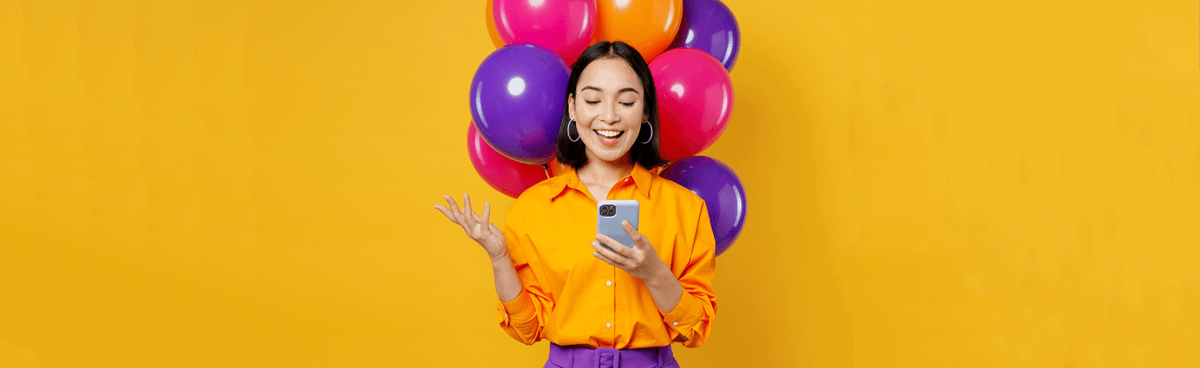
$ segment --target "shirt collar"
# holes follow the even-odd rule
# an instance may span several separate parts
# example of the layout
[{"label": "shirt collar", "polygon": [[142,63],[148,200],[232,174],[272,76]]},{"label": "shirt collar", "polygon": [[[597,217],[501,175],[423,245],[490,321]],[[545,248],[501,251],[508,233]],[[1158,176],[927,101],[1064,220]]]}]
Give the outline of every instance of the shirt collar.
[{"label": "shirt collar", "polygon": [[[550,192],[550,200],[556,197],[569,187],[578,189],[583,185],[579,178],[575,169],[569,165],[563,165],[564,171],[559,175],[555,177]],[[636,188],[643,196],[648,198],[651,184],[654,174],[644,168],[639,164],[635,163],[634,167],[630,175],[620,180],[628,179],[633,181]]]}]

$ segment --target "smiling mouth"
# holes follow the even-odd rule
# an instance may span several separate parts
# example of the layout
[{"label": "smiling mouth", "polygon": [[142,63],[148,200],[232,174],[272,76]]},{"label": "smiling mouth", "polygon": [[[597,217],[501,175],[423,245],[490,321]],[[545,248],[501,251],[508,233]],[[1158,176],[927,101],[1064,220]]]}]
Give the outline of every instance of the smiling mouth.
[{"label": "smiling mouth", "polygon": [[614,140],[622,136],[626,132],[623,130],[619,131],[615,130],[592,130],[603,139],[607,139]]}]

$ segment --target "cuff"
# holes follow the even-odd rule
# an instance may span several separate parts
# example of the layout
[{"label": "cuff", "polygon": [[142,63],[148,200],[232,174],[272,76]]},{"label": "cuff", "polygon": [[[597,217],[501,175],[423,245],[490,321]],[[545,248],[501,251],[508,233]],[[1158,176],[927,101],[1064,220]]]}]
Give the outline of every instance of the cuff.
[{"label": "cuff", "polygon": [[499,314],[498,318],[507,324],[512,320],[521,321],[526,321],[532,318],[535,313],[534,307],[527,292],[522,288],[517,297],[510,301],[506,302],[501,300],[498,309]]},{"label": "cuff", "polygon": [[690,337],[692,329],[698,321],[703,308],[698,300],[685,291],[679,302],[671,312],[665,313],[659,312],[662,317],[664,322],[668,327],[684,337]]}]

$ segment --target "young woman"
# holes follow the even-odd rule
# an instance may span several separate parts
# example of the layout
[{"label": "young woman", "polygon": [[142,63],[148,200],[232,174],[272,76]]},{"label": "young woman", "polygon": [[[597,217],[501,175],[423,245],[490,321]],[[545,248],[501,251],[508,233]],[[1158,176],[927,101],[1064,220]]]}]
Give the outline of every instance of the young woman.
[{"label": "young woman", "polygon": [[[489,222],[490,204],[485,203],[482,217],[473,211],[466,193],[462,211],[450,195],[445,196],[449,207],[435,206],[486,250],[492,262],[499,301],[497,319],[503,330],[522,343],[532,344],[543,339],[551,341],[550,356],[544,367],[678,367],[669,344],[677,341],[694,349],[710,336],[717,306],[712,281],[715,274],[715,242],[705,202],[687,189],[648,171],[665,163],[658,152],[658,113],[655,87],[647,63],[633,47],[619,41],[598,43],[586,49],[573,66],[565,96],[567,104],[557,143],[557,160],[570,167],[561,174],[537,184],[524,191],[510,208],[503,230]],[[633,249],[597,232],[597,202],[606,199],[634,199],[640,203],[639,229],[624,222],[623,226],[635,243]]]}]

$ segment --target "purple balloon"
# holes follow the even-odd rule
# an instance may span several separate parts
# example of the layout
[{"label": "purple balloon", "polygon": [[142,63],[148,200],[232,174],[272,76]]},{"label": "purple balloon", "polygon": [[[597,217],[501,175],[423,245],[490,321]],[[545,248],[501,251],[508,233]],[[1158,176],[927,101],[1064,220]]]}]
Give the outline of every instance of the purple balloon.
[{"label": "purple balloon", "polygon": [[716,254],[720,255],[728,249],[742,231],[747,212],[747,203],[745,191],[739,178],[728,166],[715,159],[703,156],[692,156],[677,161],[671,164],[660,173],[661,177],[671,180],[687,188],[705,200],[709,213],[710,221],[716,242]]},{"label": "purple balloon", "polygon": [[719,0],[684,0],[682,18],[679,30],[669,48],[685,47],[698,49],[707,52],[721,62],[728,71],[732,71],[740,49],[740,31],[735,18],[731,10]]},{"label": "purple balloon", "polygon": [[556,141],[565,107],[566,87],[570,72],[564,61],[548,48],[530,43],[516,43],[499,48],[484,59],[474,75],[470,89],[470,106],[473,119],[480,134],[500,153],[516,161],[528,164],[544,164],[554,156]]}]

